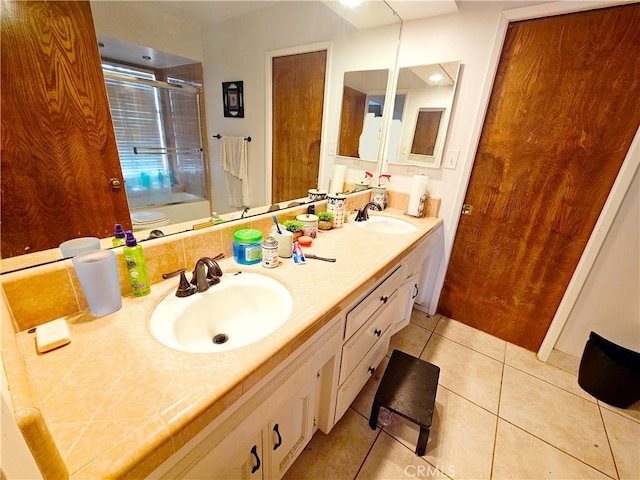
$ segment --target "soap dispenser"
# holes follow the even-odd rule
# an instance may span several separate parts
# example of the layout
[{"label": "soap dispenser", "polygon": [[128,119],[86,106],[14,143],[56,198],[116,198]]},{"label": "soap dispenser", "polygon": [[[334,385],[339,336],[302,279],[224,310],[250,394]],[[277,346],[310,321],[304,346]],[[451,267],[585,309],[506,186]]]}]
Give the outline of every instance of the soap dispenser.
[{"label": "soap dispenser", "polygon": [[121,224],[117,223],[115,224],[114,233],[114,238],[112,239],[112,243],[113,247],[117,247],[125,245],[126,241],[126,235],[124,230],[123,229]]}]

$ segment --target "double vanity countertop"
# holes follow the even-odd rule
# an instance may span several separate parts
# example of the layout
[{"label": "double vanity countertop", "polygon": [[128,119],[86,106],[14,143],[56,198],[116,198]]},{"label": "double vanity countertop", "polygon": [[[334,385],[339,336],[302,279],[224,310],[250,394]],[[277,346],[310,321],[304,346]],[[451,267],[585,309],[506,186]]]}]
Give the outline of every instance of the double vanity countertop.
[{"label": "double vanity countertop", "polygon": [[[140,298],[124,296],[122,310],[97,319],[87,310],[66,318],[71,331],[71,343],[45,354],[37,354],[34,334],[23,331],[16,335],[19,351],[26,366],[27,381],[43,407],[43,415],[52,440],[72,478],[105,478],[142,477],[150,473],[254,386],[314,334],[377,282],[430,231],[442,222],[434,216],[420,219],[402,215],[401,211],[388,209],[383,214],[399,217],[417,227],[417,232],[402,234],[386,234],[367,231],[350,222],[338,229],[320,232],[306,252],[337,259],[335,263],[309,259],[302,265],[295,264],[292,259],[280,259],[279,268],[267,269],[259,265],[244,266],[227,257],[219,262],[224,274],[239,272],[254,272],[273,277],[288,289],[294,299],[290,318],[274,332],[258,342],[231,351],[204,354],[180,352],[160,344],[149,332],[149,318],[156,305],[178,286],[178,277],[154,284],[150,295]],[[13,393],[20,376],[8,372],[17,362],[4,360],[16,412],[20,414],[20,402]]]}]

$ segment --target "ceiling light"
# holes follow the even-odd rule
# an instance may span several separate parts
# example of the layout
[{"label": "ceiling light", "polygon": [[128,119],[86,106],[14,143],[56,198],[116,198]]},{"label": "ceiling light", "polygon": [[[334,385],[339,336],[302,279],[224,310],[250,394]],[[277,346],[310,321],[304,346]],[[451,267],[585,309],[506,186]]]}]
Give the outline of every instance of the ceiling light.
[{"label": "ceiling light", "polygon": [[354,8],[359,6],[362,2],[362,0],[339,0],[339,3],[344,6],[348,8]]},{"label": "ceiling light", "polygon": [[429,77],[429,79],[430,81],[435,83],[438,82],[443,79],[443,76],[440,74],[434,74]]}]

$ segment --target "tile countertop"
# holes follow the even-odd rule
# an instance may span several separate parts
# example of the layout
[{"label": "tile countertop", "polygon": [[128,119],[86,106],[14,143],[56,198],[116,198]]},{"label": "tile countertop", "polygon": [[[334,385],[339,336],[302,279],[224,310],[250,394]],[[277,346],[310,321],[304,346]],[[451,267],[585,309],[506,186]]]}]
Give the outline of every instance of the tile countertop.
[{"label": "tile countertop", "polygon": [[72,478],[106,478],[139,477],[146,475],[180,448],[350,303],[378,280],[429,231],[440,223],[441,219],[430,217],[419,219],[402,215],[400,211],[387,209],[384,215],[398,215],[419,228],[415,233],[394,235],[369,232],[349,222],[342,228],[319,233],[312,246],[304,251],[338,259],[335,263],[308,259],[305,265],[295,265],[292,259],[282,259],[278,269],[265,269],[261,265],[243,266],[228,258],[219,262],[223,272],[250,271],[270,276],[281,282],[293,296],[293,310],[289,320],[280,328],[259,342],[224,353],[196,354],[174,351],[156,341],[148,331],[148,321],[153,308],[177,287],[178,279],[174,278],[153,285],[151,294],[141,298],[124,296],[122,309],[108,316],[95,318],[87,311],[66,318],[70,326],[72,342],[68,345],[41,355],[36,352],[35,335],[24,331],[17,335],[18,345],[34,388],[43,406],[47,426]]}]

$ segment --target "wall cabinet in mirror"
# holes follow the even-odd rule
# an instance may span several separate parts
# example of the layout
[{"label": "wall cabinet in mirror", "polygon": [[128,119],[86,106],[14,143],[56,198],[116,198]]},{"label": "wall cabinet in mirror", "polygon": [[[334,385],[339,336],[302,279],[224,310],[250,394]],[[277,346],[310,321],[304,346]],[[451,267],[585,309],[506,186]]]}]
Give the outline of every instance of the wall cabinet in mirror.
[{"label": "wall cabinet in mirror", "polygon": [[354,71],[345,72],[344,77],[343,91],[338,148],[338,155],[344,157],[357,158],[362,160],[377,161],[380,144],[380,133],[383,126],[383,117],[385,106],[385,99],[389,73],[389,69],[380,69],[378,70]]},{"label": "wall cabinet in mirror", "polygon": [[389,140],[387,144],[387,162],[392,163],[410,164],[428,167],[439,167],[440,165],[455,93],[460,64],[457,60],[451,62],[400,68],[398,78],[393,117],[389,127]]}]

